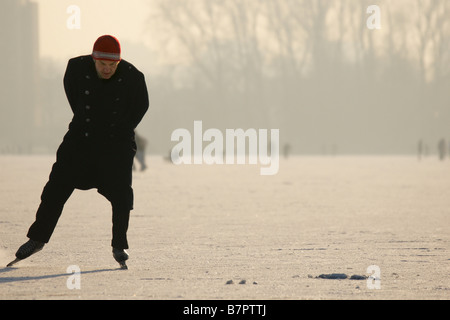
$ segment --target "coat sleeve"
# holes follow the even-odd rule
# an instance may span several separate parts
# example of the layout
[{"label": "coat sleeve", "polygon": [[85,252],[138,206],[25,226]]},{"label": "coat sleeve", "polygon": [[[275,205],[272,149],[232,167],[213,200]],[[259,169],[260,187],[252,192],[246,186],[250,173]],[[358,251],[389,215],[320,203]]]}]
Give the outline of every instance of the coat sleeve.
[{"label": "coat sleeve", "polygon": [[74,61],[72,58],[68,63],[64,77],[63,81],[65,93],[73,113],[75,113],[76,99],[76,91],[75,74]]},{"label": "coat sleeve", "polygon": [[138,80],[136,86],[136,98],[131,119],[133,128],[135,129],[142,119],[147,111],[149,107],[149,100],[147,88],[144,75],[141,73],[139,73]]}]

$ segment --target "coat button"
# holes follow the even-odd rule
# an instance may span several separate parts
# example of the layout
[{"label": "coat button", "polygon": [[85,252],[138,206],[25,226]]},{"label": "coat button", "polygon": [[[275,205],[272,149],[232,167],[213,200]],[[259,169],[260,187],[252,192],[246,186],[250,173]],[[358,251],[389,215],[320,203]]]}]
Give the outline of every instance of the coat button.
[{"label": "coat button", "polygon": [[90,118],[86,118],[85,122],[86,121],[88,123],[92,120]]},{"label": "coat button", "polygon": [[88,137],[89,135],[89,133],[87,131],[84,135],[86,136],[84,137]]},{"label": "coat button", "polygon": [[86,79],[90,79],[90,76],[88,75],[85,76]]},{"label": "coat button", "polygon": [[120,98],[118,96],[115,100],[116,102],[120,101]]},{"label": "coat button", "polygon": [[119,77],[118,82],[122,82],[122,78],[120,78]]},{"label": "coat button", "polygon": [[89,95],[91,93],[87,90],[85,90],[85,95]]},{"label": "coat button", "polygon": [[86,110],[90,110],[91,107],[88,105],[86,105],[85,108]]}]

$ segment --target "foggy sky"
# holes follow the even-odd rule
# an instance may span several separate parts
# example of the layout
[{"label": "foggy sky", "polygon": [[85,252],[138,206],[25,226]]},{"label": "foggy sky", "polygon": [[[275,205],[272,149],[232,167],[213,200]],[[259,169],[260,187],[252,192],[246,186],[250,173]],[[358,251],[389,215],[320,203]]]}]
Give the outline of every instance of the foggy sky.
[{"label": "foggy sky", "polygon": [[[170,140],[170,133],[178,128],[193,129],[194,120],[202,120],[205,129],[248,128],[280,129],[280,145],[290,144],[293,153],[308,154],[393,154],[416,153],[419,139],[423,141],[431,152],[436,152],[438,140],[444,138],[450,141],[449,122],[450,24],[450,4],[445,0],[421,0],[377,1],[381,11],[381,29],[368,29],[367,21],[371,15],[365,11],[373,2],[356,0],[221,0],[181,0],[123,1],[31,1],[40,5],[38,30],[26,27],[34,22],[23,16],[17,26],[3,25],[4,47],[13,36],[25,39],[13,48],[2,50],[3,67],[17,73],[14,65],[23,64],[23,56],[17,55],[37,36],[37,65],[21,71],[20,77],[36,77],[36,81],[25,81],[2,78],[1,132],[0,149],[5,152],[21,150],[54,153],[72,117],[63,91],[62,79],[66,62],[70,57],[90,53],[93,43],[98,36],[109,33],[117,36],[122,44],[124,57],[145,73],[150,96],[150,110],[137,130],[149,140],[148,152],[166,154],[173,144]],[[81,9],[80,29],[69,30],[66,24],[71,15],[65,11],[73,3]],[[25,92],[32,92],[33,102],[17,98]],[[3,6],[7,7],[13,1],[7,0]]]}]

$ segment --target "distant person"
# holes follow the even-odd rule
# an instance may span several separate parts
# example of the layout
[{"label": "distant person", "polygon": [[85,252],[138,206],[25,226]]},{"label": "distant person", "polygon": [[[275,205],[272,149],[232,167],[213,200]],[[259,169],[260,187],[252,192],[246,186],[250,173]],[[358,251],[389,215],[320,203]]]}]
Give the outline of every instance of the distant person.
[{"label": "distant person", "polygon": [[140,166],[140,170],[143,171],[147,168],[145,160],[145,152],[147,144],[147,140],[143,137],[137,133],[135,134],[136,140],[137,149],[135,159],[139,162]]},{"label": "distant person", "polygon": [[94,45],[92,55],[85,55],[70,59],[64,77],[64,89],[73,114],[69,129],[57,151],[56,158],[48,181],[43,190],[39,207],[37,211],[35,221],[29,229],[27,236],[29,240],[18,249],[15,260],[9,265],[26,258],[42,249],[51,237],[66,202],[75,189],[85,190],[95,188],[112,204],[112,249],[115,260],[120,263],[122,268],[126,268],[125,262],[128,258],[128,250],[127,234],[130,212],[133,208],[132,169],[133,161],[136,151],[135,135],[134,131],[148,109],[149,101],[144,75],[131,64],[121,58],[121,49],[119,41],[114,36],[106,35],[98,38]]},{"label": "distant person", "polygon": [[283,153],[285,159],[286,157],[286,160],[289,156],[291,151],[291,145],[287,143],[285,145],[284,143],[283,149]]},{"label": "distant person", "polygon": [[438,143],[438,148],[439,158],[441,161],[445,159],[446,155],[446,144],[445,139],[441,139]]},{"label": "distant person", "polygon": [[417,147],[418,160],[421,160],[423,156],[424,151],[424,147],[423,142],[422,140],[419,140]]}]

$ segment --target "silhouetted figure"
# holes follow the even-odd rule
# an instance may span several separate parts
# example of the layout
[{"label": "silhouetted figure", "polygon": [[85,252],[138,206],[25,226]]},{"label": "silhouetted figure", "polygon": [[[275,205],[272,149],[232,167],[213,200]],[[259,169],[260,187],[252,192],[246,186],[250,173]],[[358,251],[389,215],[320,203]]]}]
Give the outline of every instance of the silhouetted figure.
[{"label": "silhouetted figure", "polygon": [[421,140],[418,141],[417,150],[418,160],[421,160],[423,155],[424,149],[423,141]]},{"label": "silhouetted figure", "polygon": [[[135,138],[137,149],[135,159],[139,162],[140,166],[140,170],[143,171],[147,168],[145,161],[145,151],[147,144],[147,140],[143,137],[136,133],[135,134]],[[133,165],[133,169],[135,169],[134,163]]]},{"label": "silhouetted figure", "polygon": [[283,152],[284,158],[288,158],[290,154],[291,149],[291,145],[289,144],[285,144],[283,148]]},{"label": "silhouetted figure", "polygon": [[438,144],[438,148],[439,158],[441,161],[445,159],[446,155],[446,144],[445,139],[441,139]]}]

